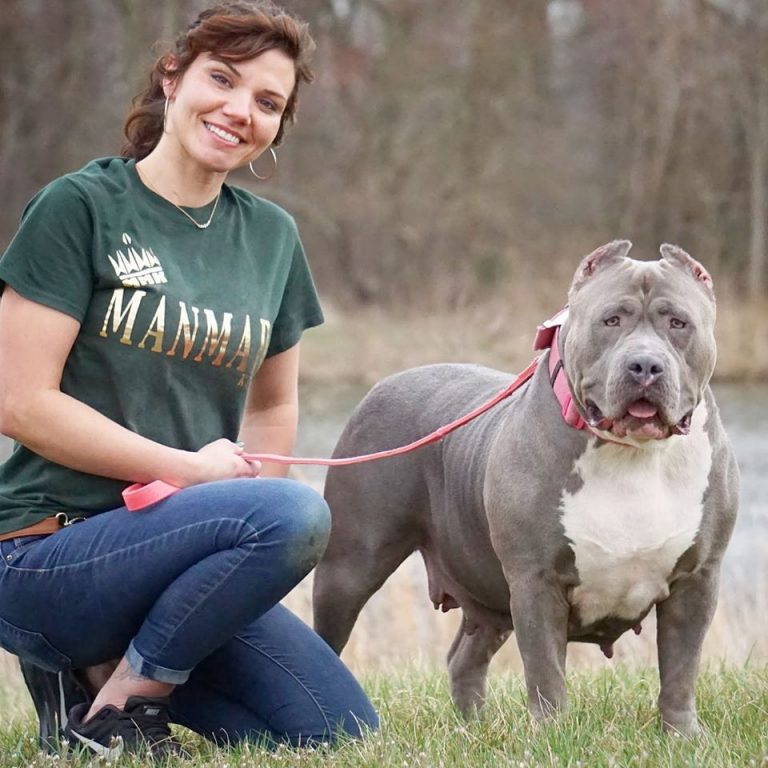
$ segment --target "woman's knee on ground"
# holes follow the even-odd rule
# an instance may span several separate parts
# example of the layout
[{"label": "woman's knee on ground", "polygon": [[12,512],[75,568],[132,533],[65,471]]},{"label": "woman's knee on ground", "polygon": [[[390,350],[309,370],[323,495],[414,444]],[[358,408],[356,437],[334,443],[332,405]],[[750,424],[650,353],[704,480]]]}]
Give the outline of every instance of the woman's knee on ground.
[{"label": "woman's knee on ground", "polygon": [[284,564],[297,568],[304,574],[308,573],[317,563],[325,550],[330,533],[331,521],[330,511],[327,504],[321,495],[306,485],[288,479],[264,479],[262,488],[266,503],[273,506],[275,528],[271,532],[272,541],[279,541],[283,554]]}]

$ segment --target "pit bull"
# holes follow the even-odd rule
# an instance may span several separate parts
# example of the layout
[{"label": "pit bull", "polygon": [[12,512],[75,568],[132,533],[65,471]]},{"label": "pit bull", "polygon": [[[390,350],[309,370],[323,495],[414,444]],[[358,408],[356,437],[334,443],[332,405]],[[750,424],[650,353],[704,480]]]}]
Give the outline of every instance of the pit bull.
[{"label": "pit bull", "polygon": [[[467,716],[483,706],[488,663],[513,629],[522,656],[530,713],[540,720],[566,708],[565,666],[567,641],[598,643],[609,656],[613,642],[656,608],[660,687],[659,706],[663,728],[690,735],[698,730],[694,691],[703,640],[715,610],[721,561],[734,524],[738,505],[738,470],[709,383],[715,364],[715,301],[711,278],[702,265],[677,246],[661,245],[661,260],[639,261],[627,257],[632,244],[622,239],[600,247],[581,261],[568,294],[568,309],[552,348],[543,354],[531,379],[493,409],[435,444],[408,455],[329,471],[325,488],[333,520],[329,545],[314,574],[315,629],[340,654],[363,605],[407,556],[418,549],[426,564],[430,597],[436,607],[461,609],[464,617],[447,656],[452,699]],[[423,366],[389,377],[374,387],[354,412],[335,449],[336,457],[369,453],[413,441],[480,405],[509,384],[509,374],[476,365]],[[566,395],[559,402],[552,383],[559,378]]]}]

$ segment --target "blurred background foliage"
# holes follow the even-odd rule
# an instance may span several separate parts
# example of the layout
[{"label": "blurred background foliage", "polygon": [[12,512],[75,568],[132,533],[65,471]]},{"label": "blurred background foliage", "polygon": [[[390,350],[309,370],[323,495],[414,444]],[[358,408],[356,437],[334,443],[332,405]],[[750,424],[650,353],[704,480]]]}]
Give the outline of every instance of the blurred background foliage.
[{"label": "blurred background foliage", "polygon": [[[768,3],[762,0],[285,0],[284,6],[309,21],[319,46],[314,61],[317,79],[302,95],[299,119],[280,150],[279,176],[259,187],[240,171],[234,180],[278,202],[297,217],[322,295],[341,311],[375,307],[389,313],[458,311],[555,281],[560,295],[580,256],[616,236],[634,240],[636,256],[651,258],[663,241],[678,242],[713,271],[721,296],[764,320],[768,287]],[[10,240],[25,202],[47,181],[96,157],[119,153],[125,109],[143,83],[153,58],[207,2],[189,0],[3,0],[0,11],[0,171],[6,202],[0,209],[0,248]]]}]

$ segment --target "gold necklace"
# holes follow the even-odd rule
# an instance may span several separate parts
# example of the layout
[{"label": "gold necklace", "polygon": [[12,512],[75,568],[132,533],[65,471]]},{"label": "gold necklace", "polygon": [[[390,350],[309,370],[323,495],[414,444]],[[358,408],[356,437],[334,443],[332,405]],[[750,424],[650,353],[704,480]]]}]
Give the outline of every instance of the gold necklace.
[{"label": "gold necklace", "polygon": [[186,210],[158,192],[156,188],[149,181],[145,172],[140,172],[137,165],[137,171],[139,171],[139,176],[150,190],[170,203],[192,222],[198,229],[207,229],[210,225],[215,214],[221,194],[221,188],[220,188],[215,200],[213,208],[207,221],[203,223],[198,222],[195,218],[190,215]]},{"label": "gold necklace", "polygon": [[203,223],[199,222],[180,206],[169,200],[169,202],[173,205],[193,223],[199,229],[205,229],[209,227],[217,208],[221,193],[221,190],[219,190],[211,213],[207,221]]}]

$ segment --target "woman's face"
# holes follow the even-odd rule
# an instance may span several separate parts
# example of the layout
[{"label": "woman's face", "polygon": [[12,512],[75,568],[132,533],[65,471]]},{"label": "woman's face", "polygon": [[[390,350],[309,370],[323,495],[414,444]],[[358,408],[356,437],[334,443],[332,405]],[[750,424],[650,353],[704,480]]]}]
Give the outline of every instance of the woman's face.
[{"label": "woman's face", "polygon": [[199,54],[179,80],[165,82],[165,92],[169,99],[165,139],[177,143],[177,148],[207,171],[225,173],[254,159],[271,145],[279,129],[282,115],[295,84],[295,69],[293,60],[280,50],[270,50],[252,59],[235,62],[226,61],[208,53]]}]

